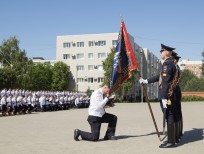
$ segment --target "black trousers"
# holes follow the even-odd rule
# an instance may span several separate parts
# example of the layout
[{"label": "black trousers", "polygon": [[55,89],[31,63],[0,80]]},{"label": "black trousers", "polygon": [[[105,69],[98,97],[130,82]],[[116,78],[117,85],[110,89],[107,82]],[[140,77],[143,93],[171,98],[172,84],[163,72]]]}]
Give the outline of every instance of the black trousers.
[{"label": "black trousers", "polygon": [[172,106],[169,106],[168,104],[166,112],[167,126],[167,130],[168,142],[171,143],[175,143],[176,141],[176,136],[175,132],[176,134],[175,121],[175,116],[173,111],[172,110]]},{"label": "black trousers", "polygon": [[99,139],[100,135],[101,124],[104,123],[108,123],[108,127],[104,138],[109,139],[110,139],[112,135],[113,137],[115,134],[116,127],[117,121],[117,116],[116,116],[112,114],[106,113],[102,116],[104,117],[88,116],[87,122],[88,121],[91,127],[91,133],[83,131],[80,131],[81,138],[84,140],[95,141],[97,141]]}]

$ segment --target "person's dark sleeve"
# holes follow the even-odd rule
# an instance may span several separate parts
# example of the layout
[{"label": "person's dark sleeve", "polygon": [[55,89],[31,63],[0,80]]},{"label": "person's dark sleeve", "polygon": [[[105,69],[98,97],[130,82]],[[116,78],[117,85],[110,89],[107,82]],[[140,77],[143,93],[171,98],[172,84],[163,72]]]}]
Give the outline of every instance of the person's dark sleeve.
[{"label": "person's dark sleeve", "polygon": [[153,76],[147,79],[148,81],[148,83],[152,83],[160,81],[159,80],[160,75],[156,75],[154,76]]}]

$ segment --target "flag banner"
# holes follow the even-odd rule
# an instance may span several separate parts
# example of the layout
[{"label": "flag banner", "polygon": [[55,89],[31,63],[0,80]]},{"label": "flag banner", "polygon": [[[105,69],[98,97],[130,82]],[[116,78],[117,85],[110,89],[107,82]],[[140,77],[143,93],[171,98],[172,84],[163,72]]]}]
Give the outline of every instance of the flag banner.
[{"label": "flag banner", "polygon": [[110,80],[110,93],[112,93],[118,89],[124,81],[128,79],[131,75],[131,72],[134,70],[138,70],[138,63],[135,57],[132,47],[129,37],[128,33],[125,26],[124,21],[122,21],[118,38],[118,42],[116,48],[114,56],[113,66],[111,75]]}]

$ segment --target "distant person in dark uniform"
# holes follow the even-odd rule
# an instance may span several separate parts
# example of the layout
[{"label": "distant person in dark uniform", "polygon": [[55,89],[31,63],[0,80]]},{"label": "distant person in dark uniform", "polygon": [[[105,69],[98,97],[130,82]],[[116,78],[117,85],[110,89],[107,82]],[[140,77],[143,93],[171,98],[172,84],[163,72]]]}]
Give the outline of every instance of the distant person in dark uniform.
[{"label": "distant person in dark uniform", "polygon": [[179,142],[181,137],[183,134],[183,120],[182,116],[181,101],[182,93],[181,95],[181,90],[179,84],[181,76],[180,75],[180,68],[177,63],[178,63],[178,62],[181,57],[175,52],[173,52],[171,57],[173,61],[176,66],[176,78],[174,82],[175,82],[175,91],[177,99],[177,104],[175,105],[177,105],[175,110],[176,116],[175,127],[176,131],[175,136],[176,134],[176,140],[177,144]]},{"label": "distant person in dark uniform", "polygon": [[108,94],[110,89],[109,88],[107,84],[104,85],[104,86],[98,89],[92,93],[90,101],[90,105],[88,111],[89,115],[87,120],[89,123],[91,127],[91,133],[79,130],[80,129],[75,129],[74,134],[74,138],[77,142],[80,135],[83,140],[94,141],[98,141],[100,136],[100,131],[102,122],[103,123],[108,123],[108,127],[106,133],[104,137],[104,140],[116,140],[115,135],[117,120],[117,116],[112,114],[106,113],[104,108],[108,104],[106,103],[111,103],[110,99],[108,97],[102,98],[105,97],[103,96]]},{"label": "distant person in dark uniform", "polygon": [[[179,93],[178,91],[179,95],[178,97],[180,98],[179,102],[180,102],[179,110],[180,120],[179,125],[179,129],[180,131],[179,132],[181,137],[183,134],[183,119],[182,112],[181,101],[182,95],[181,90],[179,85],[178,84],[179,88]],[[176,62],[179,72],[179,82],[181,78],[180,70],[180,67],[177,65],[179,64],[177,64],[179,60],[181,57],[177,56],[176,56],[175,60],[177,61],[177,63]]]},{"label": "distant person in dark uniform", "polygon": [[[168,140],[159,146],[161,148],[168,148],[175,147],[176,140],[175,131],[175,120],[176,118],[175,111],[177,107],[176,106],[178,99],[175,92],[172,88],[172,83],[174,80],[176,73],[176,67],[171,58],[172,51],[176,49],[162,44],[161,45],[161,49],[160,53],[161,59],[165,62],[163,62],[161,74],[151,77],[145,80],[141,78],[139,81],[142,83],[146,84],[149,83],[159,82],[159,91],[158,99],[160,102],[162,109],[163,112],[165,113],[167,122],[167,132]],[[167,110],[166,111],[166,112],[163,111]]]}]

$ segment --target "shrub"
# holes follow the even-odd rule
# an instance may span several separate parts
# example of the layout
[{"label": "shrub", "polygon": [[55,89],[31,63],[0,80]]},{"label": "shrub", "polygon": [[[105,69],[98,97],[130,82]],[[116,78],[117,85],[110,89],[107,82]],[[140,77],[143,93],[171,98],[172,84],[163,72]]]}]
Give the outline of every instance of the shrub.
[{"label": "shrub", "polygon": [[183,102],[194,101],[204,101],[204,98],[200,96],[183,96],[182,99]]}]

